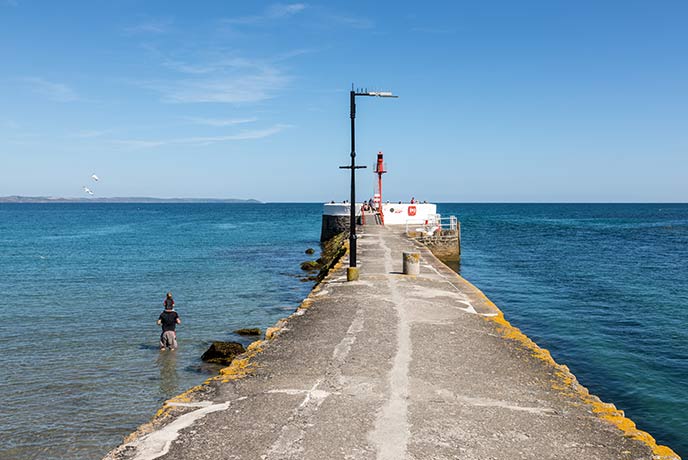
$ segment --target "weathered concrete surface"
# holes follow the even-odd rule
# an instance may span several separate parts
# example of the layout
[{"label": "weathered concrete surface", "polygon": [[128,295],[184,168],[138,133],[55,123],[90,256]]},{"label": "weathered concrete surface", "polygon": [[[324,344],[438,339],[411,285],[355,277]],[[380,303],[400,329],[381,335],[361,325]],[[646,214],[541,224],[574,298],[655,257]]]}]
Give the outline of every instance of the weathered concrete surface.
[{"label": "weathered concrete surface", "polygon": [[346,282],[345,266],[340,264],[289,319],[268,330],[269,341],[252,345],[244,360],[236,361],[219,376],[167,403],[155,420],[108,457],[114,459],[422,459],[662,459],[678,458],[670,449],[656,445],[648,434],[638,431],[620,412],[587,394],[565,367],[555,364],[547,353],[509,325],[495,306],[471,285],[448,269],[423,248],[420,276],[402,276],[402,251],[414,250],[413,243],[383,227],[366,227],[359,243],[360,281]]}]

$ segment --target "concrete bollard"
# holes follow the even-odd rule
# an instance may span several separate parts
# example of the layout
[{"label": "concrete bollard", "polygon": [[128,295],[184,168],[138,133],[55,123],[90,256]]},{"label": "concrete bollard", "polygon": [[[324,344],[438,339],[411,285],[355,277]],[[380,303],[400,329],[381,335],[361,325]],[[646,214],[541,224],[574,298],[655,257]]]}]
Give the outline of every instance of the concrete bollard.
[{"label": "concrete bollard", "polygon": [[403,274],[410,275],[418,275],[420,270],[420,252],[403,252]]}]

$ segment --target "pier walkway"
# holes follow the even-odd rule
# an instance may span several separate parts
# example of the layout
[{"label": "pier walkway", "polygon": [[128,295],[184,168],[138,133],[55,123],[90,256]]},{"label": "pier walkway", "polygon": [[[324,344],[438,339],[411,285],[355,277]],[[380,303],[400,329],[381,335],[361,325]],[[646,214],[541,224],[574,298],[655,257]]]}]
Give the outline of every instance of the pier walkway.
[{"label": "pier walkway", "polygon": [[502,314],[485,296],[423,249],[420,276],[413,277],[402,275],[402,252],[414,248],[414,243],[398,232],[382,226],[365,226],[358,242],[360,280],[346,282],[346,260],[313,292],[296,313],[267,332],[271,339],[251,346],[248,358],[236,361],[220,376],[167,403],[155,419],[107,457],[113,459],[330,459],[375,459],[379,460],[428,459],[512,460],[517,459],[678,459],[670,449],[656,445],[648,434],[637,430],[619,411],[588,394],[568,371],[504,320]]}]

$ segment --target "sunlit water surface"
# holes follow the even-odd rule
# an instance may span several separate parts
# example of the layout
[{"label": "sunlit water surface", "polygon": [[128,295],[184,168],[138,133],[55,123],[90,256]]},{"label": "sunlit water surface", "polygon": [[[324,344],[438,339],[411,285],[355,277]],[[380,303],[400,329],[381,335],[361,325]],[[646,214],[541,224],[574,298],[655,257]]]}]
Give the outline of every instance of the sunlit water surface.
[{"label": "sunlit water surface", "polygon": [[[122,441],[122,437],[150,418],[163,401],[209,378],[219,368],[203,365],[199,358],[213,340],[248,341],[233,334],[234,329],[253,326],[264,328],[293,311],[312,288],[312,282],[302,282],[299,264],[310,257],[303,253],[309,247],[318,248],[320,213],[319,205],[277,204],[0,204],[0,387],[3,397],[0,412],[0,459],[98,459]],[[183,324],[178,329],[180,348],[175,353],[160,353],[157,344],[160,328],[154,323],[162,309],[164,294],[171,289]]]},{"label": "sunlit water surface", "polygon": [[556,361],[567,365],[583,385],[606,402],[613,402],[643,429],[655,436],[659,443],[667,444],[688,459],[688,259],[688,204],[441,204],[440,213],[458,215],[462,223],[463,248],[461,274],[481,289],[505,314],[508,320],[540,345],[550,350]]},{"label": "sunlit water surface", "polygon": [[[208,378],[217,368],[203,366],[199,358],[212,340],[242,340],[231,331],[252,325],[264,328],[294,310],[313,284],[301,281],[299,263],[309,258],[303,251],[318,244],[321,205],[317,204],[32,204],[0,206],[0,386],[4,399],[0,409],[0,459],[89,459],[101,457],[153,414],[164,400]],[[463,247],[461,274],[485,292],[517,327],[550,351],[558,362],[568,365],[582,383],[605,401],[613,402],[645,430],[688,457],[688,331],[688,205],[551,205],[439,204],[442,214],[457,214],[462,221]],[[173,354],[157,351],[158,328],[155,324],[166,290],[173,291],[183,323],[179,329],[180,349]]]}]

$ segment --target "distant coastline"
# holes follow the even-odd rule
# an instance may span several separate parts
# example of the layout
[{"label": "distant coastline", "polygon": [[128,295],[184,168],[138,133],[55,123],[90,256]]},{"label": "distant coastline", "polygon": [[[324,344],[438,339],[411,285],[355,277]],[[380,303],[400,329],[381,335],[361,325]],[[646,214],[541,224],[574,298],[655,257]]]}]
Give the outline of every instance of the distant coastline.
[{"label": "distant coastline", "polygon": [[231,203],[254,204],[263,204],[259,201],[254,199],[239,199],[191,198],[163,198],[141,197],[115,197],[81,198],[49,197],[38,196],[38,197],[23,196],[6,196],[0,198],[0,203],[99,203]]}]

